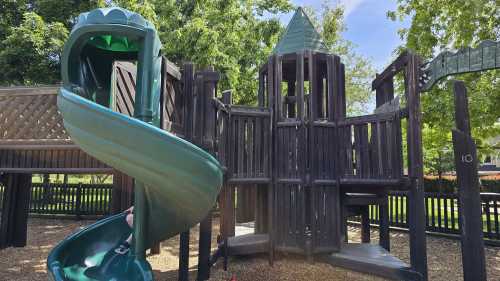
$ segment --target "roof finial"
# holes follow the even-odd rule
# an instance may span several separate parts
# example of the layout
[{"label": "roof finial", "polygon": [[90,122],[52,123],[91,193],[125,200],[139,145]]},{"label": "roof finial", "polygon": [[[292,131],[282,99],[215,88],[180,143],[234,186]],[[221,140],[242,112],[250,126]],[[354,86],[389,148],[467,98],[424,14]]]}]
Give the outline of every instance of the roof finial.
[{"label": "roof finial", "polygon": [[321,37],[321,36],[314,26],[312,22],[302,7],[298,6],[283,35],[275,47],[273,51],[274,54],[294,53],[299,51],[308,50],[323,52],[327,53],[328,50]]}]

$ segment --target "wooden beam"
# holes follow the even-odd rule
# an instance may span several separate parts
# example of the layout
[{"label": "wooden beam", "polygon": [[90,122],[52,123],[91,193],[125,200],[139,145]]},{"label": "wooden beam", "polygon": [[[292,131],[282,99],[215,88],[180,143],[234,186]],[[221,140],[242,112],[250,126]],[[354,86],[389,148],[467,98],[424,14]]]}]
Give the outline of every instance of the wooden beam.
[{"label": "wooden beam", "polygon": [[162,56],[165,69],[166,73],[171,76],[177,80],[181,80],[182,79],[182,75],[180,70],[179,67],[172,62],[168,60],[165,56]]},{"label": "wooden beam", "polygon": [[49,86],[27,87],[22,86],[18,87],[6,87],[0,88],[0,97],[9,96],[9,97],[16,96],[27,96],[50,95],[57,95],[60,87],[55,85],[53,86]]},{"label": "wooden beam", "polygon": [[373,80],[372,85],[372,90],[375,90],[380,87],[380,86],[384,81],[393,77],[400,71],[404,69],[410,55],[407,51],[404,51],[403,53],[399,55],[397,59],[386,68],[382,73],[377,75],[377,77]]}]

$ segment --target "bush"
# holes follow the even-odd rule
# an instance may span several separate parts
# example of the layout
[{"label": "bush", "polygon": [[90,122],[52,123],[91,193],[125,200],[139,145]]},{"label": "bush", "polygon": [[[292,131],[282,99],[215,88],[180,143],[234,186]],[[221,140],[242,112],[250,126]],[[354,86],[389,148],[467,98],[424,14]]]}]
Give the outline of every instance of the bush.
[{"label": "bush", "polygon": [[498,180],[484,179],[480,181],[481,183],[481,192],[487,192],[496,193],[500,193],[500,180]]},{"label": "bush", "polygon": [[[456,179],[447,179],[443,178],[440,183],[439,179],[433,179],[424,178],[424,184],[425,192],[435,192],[450,193],[454,193],[458,192],[458,187]],[[481,185],[480,192],[500,193],[500,180],[487,179],[483,179],[479,181]]]},{"label": "bush", "polygon": [[425,178],[424,181],[424,188],[425,192],[433,192],[452,193],[457,192],[457,184],[456,180],[445,179],[445,178],[441,179],[441,181],[438,179],[429,179]]}]

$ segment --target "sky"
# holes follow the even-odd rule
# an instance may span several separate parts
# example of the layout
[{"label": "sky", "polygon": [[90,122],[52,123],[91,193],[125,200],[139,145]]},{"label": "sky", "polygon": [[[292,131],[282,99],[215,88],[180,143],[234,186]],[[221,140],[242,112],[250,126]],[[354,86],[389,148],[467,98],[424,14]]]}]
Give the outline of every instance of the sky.
[{"label": "sky", "polygon": [[[378,72],[382,71],[394,58],[394,50],[401,44],[401,40],[397,32],[401,27],[407,27],[411,24],[408,19],[403,22],[394,22],[386,17],[387,11],[391,11],[397,9],[396,0],[329,0],[330,5],[343,5],[345,9],[344,19],[347,29],[343,34],[344,38],[354,43],[356,52],[370,59]],[[311,6],[320,13],[324,0],[292,0],[293,4],[303,6]],[[280,20],[284,25],[288,24],[293,12],[288,14],[280,15]]]}]

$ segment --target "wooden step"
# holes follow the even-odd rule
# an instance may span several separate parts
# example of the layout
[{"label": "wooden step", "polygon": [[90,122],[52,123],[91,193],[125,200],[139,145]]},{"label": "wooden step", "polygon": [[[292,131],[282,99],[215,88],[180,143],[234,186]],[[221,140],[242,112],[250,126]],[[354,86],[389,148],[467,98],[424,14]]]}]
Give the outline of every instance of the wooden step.
[{"label": "wooden step", "polygon": [[236,236],[228,238],[228,256],[241,255],[248,255],[260,253],[267,253],[269,250],[269,234],[246,234],[244,235]]},{"label": "wooden step", "polygon": [[322,261],[332,265],[349,269],[354,271],[361,272],[395,280],[422,280],[421,275],[416,272],[411,270],[410,266],[392,255],[386,250],[378,245],[365,243],[350,243],[342,245],[340,252],[334,253],[328,256],[323,257]]}]

